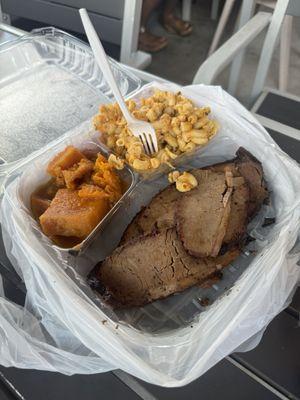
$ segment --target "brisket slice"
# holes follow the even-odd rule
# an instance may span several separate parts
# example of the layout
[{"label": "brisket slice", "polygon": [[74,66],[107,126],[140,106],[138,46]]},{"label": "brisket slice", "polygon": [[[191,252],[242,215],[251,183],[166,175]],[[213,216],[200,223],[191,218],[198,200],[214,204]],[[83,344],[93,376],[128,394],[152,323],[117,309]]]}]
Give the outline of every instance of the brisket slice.
[{"label": "brisket slice", "polygon": [[207,169],[217,172],[223,171],[226,169],[232,171],[234,177],[241,176],[245,179],[245,181],[249,188],[249,193],[248,216],[250,218],[258,212],[263,203],[268,197],[268,191],[266,183],[264,179],[264,174],[262,165],[259,160],[255,158],[252,154],[242,147],[240,147],[236,153],[236,158],[227,162],[225,162],[207,167]]},{"label": "brisket slice", "polygon": [[240,147],[236,153],[237,157],[235,163],[237,169],[239,173],[245,180],[249,187],[250,191],[250,195],[248,211],[248,217],[250,218],[259,211],[263,203],[268,197],[268,191],[266,183],[264,179],[263,169],[261,163],[250,153],[244,148]]},{"label": "brisket slice", "polygon": [[121,245],[139,236],[148,234],[170,228],[174,226],[175,216],[174,218],[175,210],[175,202],[180,197],[181,193],[177,191],[175,185],[170,185],[155,196],[151,201],[148,206],[142,209],[133,220],[124,233],[121,241]]},{"label": "brisket slice", "polygon": [[[237,153],[237,157],[233,160],[217,164],[201,169],[191,171],[195,176],[202,187],[201,178],[203,170],[222,173],[226,171],[232,173],[233,177],[234,186],[231,198],[231,210],[228,222],[226,233],[223,241],[225,245],[234,244],[241,240],[245,232],[248,220],[259,210],[263,202],[268,197],[268,192],[263,177],[263,171],[261,163],[243,148],[240,148]],[[174,185],[170,185],[153,198],[147,207],[144,208],[133,220],[125,232],[122,239],[121,244],[140,236],[165,229],[175,226],[175,204],[180,197],[189,195],[189,193],[183,194],[177,191]],[[243,176],[245,183],[240,179],[234,179]]]},{"label": "brisket slice", "polygon": [[183,247],[193,256],[200,257],[217,256],[221,247],[228,225],[230,213],[232,188],[228,187],[226,175],[222,172],[213,172],[209,170],[197,170],[198,187],[178,199],[176,203],[176,223],[178,235],[182,241]]},{"label": "brisket slice", "polygon": [[211,170],[216,172],[223,171],[230,175],[230,179],[227,179],[228,185],[233,188],[231,199],[231,210],[226,232],[223,240],[223,244],[230,245],[235,245],[240,242],[244,235],[245,234],[248,221],[249,206],[250,192],[249,187],[244,178],[240,175],[235,163],[229,162],[212,166]]},{"label": "brisket slice", "polygon": [[263,169],[261,163],[245,149],[240,147],[236,153],[237,157],[231,161],[214,165],[208,168],[217,172],[228,170],[232,172],[234,177],[243,176],[245,183],[235,187],[232,195],[231,212],[229,223],[226,234],[224,238],[224,244],[236,243],[241,240],[246,230],[246,226],[248,222],[260,209],[263,203],[268,197],[268,192],[266,183],[263,176]]},{"label": "brisket slice", "polygon": [[222,256],[215,258],[206,258],[198,259],[188,255],[177,236],[176,229],[172,228],[152,235],[145,236],[119,247],[107,258],[102,263],[98,271],[98,289],[107,301],[116,306],[140,306],[158,299],[164,298],[171,294],[182,291],[196,284],[200,284],[217,275],[222,268],[226,266],[236,258],[240,252],[236,249],[231,249]]},{"label": "brisket slice", "polygon": [[[227,173],[227,185],[233,189],[231,195],[230,213],[226,231],[222,245],[235,245],[239,243],[243,237],[245,233],[248,220],[249,189],[243,177],[241,177],[233,161],[229,161],[207,167],[204,169],[214,172],[219,172]],[[193,172],[196,178],[202,179],[198,175],[198,170],[194,170]]]},{"label": "brisket slice", "polygon": [[120,242],[119,245],[122,245],[140,236],[142,236],[145,234],[139,225],[138,221],[140,216],[144,210],[146,208],[143,208],[133,219],[129,225],[127,227],[123,234]]},{"label": "brisket slice", "polygon": [[223,240],[223,244],[229,245],[236,244],[242,239],[246,231],[247,224],[248,220],[249,198],[249,188],[245,181],[242,177],[233,178],[233,191],[231,199],[231,208],[229,220],[227,227],[226,233]]}]

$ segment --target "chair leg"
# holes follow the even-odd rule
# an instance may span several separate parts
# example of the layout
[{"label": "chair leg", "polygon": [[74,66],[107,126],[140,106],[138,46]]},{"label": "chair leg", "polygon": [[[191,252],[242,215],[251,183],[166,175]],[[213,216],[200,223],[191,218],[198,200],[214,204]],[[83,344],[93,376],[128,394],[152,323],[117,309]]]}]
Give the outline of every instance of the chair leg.
[{"label": "chair leg", "polygon": [[292,27],[293,17],[288,15],[286,15],[284,19],[281,32],[280,45],[280,50],[279,73],[279,90],[286,91],[288,82],[289,66],[291,46],[292,31]]},{"label": "chair leg", "polygon": [[122,35],[121,44],[120,61],[125,64],[132,66],[136,68],[144,68],[151,63],[151,55],[142,51],[138,50],[138,42],[140,27],[140,22],[142,6],[142,0],[125,0],[123,20]]},{"label": "chair leg", "polygon": [[220,0],[212,0],[211,17],[212,20],[216,20],[218,15],[219,6]]},{"label": "chair leg", "polygon": [[185,21],[190,21],[191,19],[191,14],[192,0],[183,0],[182,3],[182,19]]},{"label": "chair leg", "polygon": [[224,30],[229,17],[230,13],[235,2],[235,0],[226,0],[226,1],[223,8],[218,25],[216,30],[210,47],[208,52],[208,56],[212,54],[216,49],[217,48]]}]

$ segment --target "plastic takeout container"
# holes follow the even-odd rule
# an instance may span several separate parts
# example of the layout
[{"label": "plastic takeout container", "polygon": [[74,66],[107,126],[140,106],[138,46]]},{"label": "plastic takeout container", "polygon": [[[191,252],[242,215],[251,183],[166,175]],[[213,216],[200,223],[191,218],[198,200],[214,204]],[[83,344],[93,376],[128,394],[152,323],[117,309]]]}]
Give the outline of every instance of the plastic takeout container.
[{"label": "plastic takeout container", "polygon": [[[96,292],[91,291],[85,281],[88,274],[95,265],[109,255],[118,244],[124,231],[132,219],[155,195],[169,184],[166,175],[159,173],[149,181],[142,176],[134,173],[129,168],[125,168],[123,177],[127,182],[128,188],[122,197],[86,239],[78,245],[72,248],[62,248],[56,245],[43,233],[39,224],[33,217],[30,205],[30,195],[40,186],[49,181],[49,176],[46,171],[47,166],[50,160],[67,146],[72,145],[80,149],[97,149],[107,157],[107,152],[97,141],[98,133],[88,129],[90,123],[86,122],[70,132],[68,137],[63,141],[48,147],[47,151],[37,156],[27,164],[17,176],[12,184],[15,188],[16,198],[14,202],[16,208],[21,209],[24,220],[44,249],[49,255],[53,253],[57,262],[68,266],[70,270],[76,269],[78,279],[91,298],[106,314],[115,323],[152,334],[161,334],[185,327],[192,323],[210,305],[232,287],[237,279],[249,266],[255,254],[271,241],[271,234],[272,228],[262,228],[265,217],[275,217],[275,211],[273,205],[264,206],[261,212],[252,222],[248,231],[256,240],[243,250],[242,255],[224,269],[223,279],[215,284],[210,288],[195,286],[182,292],[154,302],[143,307],[115,310],[105,304]],[[239,147],[236,142],[227,137],[223,137],[209,147],[209,160],[215,153],[214,162],[224,162],[224,154],[227,160],[234,158],[235,152]],[[185,158],[185,162],[180,164],[180,169],[185,170],[203,167],[213,163],[207,162],[206,153],[202,149]],[[220,146],[223,151],[220,155]]]},{"label": "plastic takeout container", "polygon": [[[0,178],[20,163],[21,159],[34,154],[47,144],[61,137],[68,131],[94,115],[97,111],[100,104],[112,101],[113,96],[96,62],[89,46],[80,40],[64,32],[54,28],[42,28],[34,31],[14,41],[6,42],[0,46],[0,124],[1,128],[0,143],[0,159],[3,163],[0,167]],[[138,89],[142,83],[127,68],[110,59],[110,63],[115,77],[122,94],[126,95]]]},{"label": "plastic takeout container", "polygon": [[[20,191],[21,170],[15,169],[5,181],[1,212],[4,241],[8,256],[24,280],[28,291],[25,310],[21,310],[0,297],[0,324],[10,330],[10,338],[4,337],[0,329],[0,339],[4,342],[19,343],[19,351],[0,349],[1,360],[7,365],[57,371],[67,374],[82,373],[89,374],[119,368],[146,381],[163,386],[181,386],[194,380],[231,352],[249,349],[267,325],[286,305],[299,280],[299,249],[293,248],[299,234],[300,222],[300,170],[296,163],[283,153],[258,122],[234,99],[219,88],[200,85],[182,88],[183,94],[195,101],[197,105],[209,105],[222,128],[215,140],[180,166],[185,169],[205,166],[233,158],[239,146],[243,146],[262,162],[272,200],[251,223],[248,230],[257,240],[247,247],[239,258],[224,270],[224,278],[209,289],[194,287],[166,299],[136,309],[113,311],[86,285],[86,277],[97,262],[105,258],[118,243],[127,225],[139,209],[167,184],[166,176],[161,175],[151,182],[139,179],[120,207],[109,219],[104,230],[100,232],[86,251],[76,256],[64,253],[47,242],[28,213]],[[26,162],[22,167],[24,175],[31,164],[45,163],[48,155],[67,142],[49,146]],[[85,139],[88,126],[84,124],[69,132],[67,136],[74,145]],[[146,87],[145,92],[157,86],[165,90],[177,90],[177,86],[166,84],[154,84]],[[263,218],[276,216],[276,223],[266,228],[262,226]],[[201,301],[208,297],[211,305],[205,307]],[[140,96],[147,95],[141,90]]]}]

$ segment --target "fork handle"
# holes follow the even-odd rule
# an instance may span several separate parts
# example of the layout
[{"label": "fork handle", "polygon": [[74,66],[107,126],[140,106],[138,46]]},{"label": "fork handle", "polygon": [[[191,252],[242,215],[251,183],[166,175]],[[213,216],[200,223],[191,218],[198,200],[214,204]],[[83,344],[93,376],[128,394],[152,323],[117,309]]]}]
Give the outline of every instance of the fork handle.
[{"label": "fork handle", "polygon": [[79,9],[79,11],[84,28],[91,47],[93,51],[96,60],[109,86],[113,93],[116,100],[119,105],[122,112],[127,122],[130,123],[134,121],[134,120],[127,108],[126,104],[120,91],[117,85],[109,63],[107,56],[100,40],[96,32],[94,27],[91,22],[87,12],[85,8]]}]

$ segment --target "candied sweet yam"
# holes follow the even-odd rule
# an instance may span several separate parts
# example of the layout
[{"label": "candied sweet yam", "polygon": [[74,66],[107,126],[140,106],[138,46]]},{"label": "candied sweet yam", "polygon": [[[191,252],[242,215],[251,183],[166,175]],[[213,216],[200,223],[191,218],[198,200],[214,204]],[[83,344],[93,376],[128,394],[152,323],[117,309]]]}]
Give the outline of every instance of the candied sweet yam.
[{"label": "candied sweet yam", "polygon": [[114,171],[114,167],[108,163],[107,159],[100,154],[99,154],[97,159],[95,163],[94,172],[92,176],[92,180],[95,185],[103,189],[109,196],[111,202],[114,203],[119,200],[122,195],[123,190],[121,181],[117,174]]},{"label": "candied sweet yam", "polygon": [[85,157],[79,150],[72,146],[67,146],[63,151],[58,154],[51,160],[49,164],[48,163],[47,171],[50,175],[54,177],[58,177],[61,175],[61,171],[67,169],[71,167]]},{"label": "candied sweet yam", "polygon": [[104,198],[108,198],[109,196],[105,191],[97,186],[90,184],[83,184],[78,192],[79,197],[83,198],[94,199]]},{"label": "candied sweet yam", "polygon": [[59,189],[50,206],[40,218],[40,222],[44,233],[51,237],[59,235],[62,236],[72,236],[82,238],[86,238],[89,234],[107,213],[109,209],[108,201],[104,198],[98,199],[87,199],[79,197],[78,192],[67,189]]},{"label": "candied sweet yam", "polygon": [[78,184],[80,184],[82,180],[86,178],[88,179],[93,170],[94,166],[93,162],[87,159],[81,159],[78,163],[74,164],[71,168],[62,171],[62,175],[63,175],[66,187],[73,190],[77,188]]},{"label": "candied sweet yam", "polygon": [[31,197],[31,204],[34,215],[40,222],[43,232],[55,242],[63,247],[71,247],[84,239],[89,234],[108,212],[111,207],[118,201],[124,191],[121,180],[105,157],[95,152],[90,153],[82,152],[72,146],[68,146],[65,150],[60,153],[49,163],[47,171],[53,176],[50,182],[35,191]]},{"label": "candied sweet yam", "polygon": [[38,218],[47,210],[51,203],[51,200],[43,198],[35,194],[34,193],[31,197],[31,208],[36,219],[37,218]]},{"label": "candied sweet yam", "polygon": [[37,188],[31,195],[30,202],[31,200],[31,207],[34,217],[37,219],[45,212],[50,205],[51,201],[54,197],[58,189],[59,189],[54,179],[51,179],[51,180]]},{"label": "candied sweet yam", "polygon": [[95,162],[95,171],[102,171],[104,169],[111,168],[111,166],[108,162],[107,160],[103,155],[99,154]]}]

